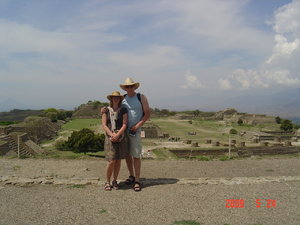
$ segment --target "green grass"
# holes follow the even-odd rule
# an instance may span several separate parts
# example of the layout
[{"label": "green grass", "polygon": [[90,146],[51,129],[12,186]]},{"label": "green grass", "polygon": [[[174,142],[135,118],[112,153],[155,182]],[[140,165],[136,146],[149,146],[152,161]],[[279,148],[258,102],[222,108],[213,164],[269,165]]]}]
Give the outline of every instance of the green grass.
[{"label": "green grass", "polygon": [[85,188],[85,185],[79,184],[76,184],[68,186],[68,188]]},{"label": "green grass", "polygon": [[182,221],[177,221],[173,222],[173,224],[171,225],[201,225],[203,224],[192,220],[180,220]]},{"label": "green grass", "polygon": [[178,157],[173,153],[168,150],[169,149],[163,148],[158,148],[151,151],[155,154],[156,158],[157,159],[161,160],[168,159],[178,159]]},{"label": "green grass", "polygon": [[[188,120],[176,120],[169,117],[165,118],[152,118],[151,121],[162,129],[162,131],[168,133],[172,137],[180,137],[181,141],[185,140],[189,140],[196,141],[201,144],[201,143],[205,143],[205,139],[210,139],[214,141],[228,142],[229,134],[229,130],[233,128],[237,130],[238,134],[236,135],[231,135],[231,139],[234,139],[238,141],[247,141],[245,137],[237,135],[242,132],[258,132],[263,129],[274,130],[279,130],[279,124],[273,124],[268,123],[255,126],[251,125],[239,125],[234,123],[231,125],[226,125],[221,121],[194,119],[191,124]],[[188,135],[188,132],[196,132],[196,135]]]},{"label": "green grass", "polygon": [[205,156],[199,155],[198,155],[194,157],[197,158],[195,159],[202,161],[209,161],[210,159],[210,158]]},{"label": "green grass", "polygon": [[81,153],[75,153],[71,151],[62,151],[51,149],[53,150],[46,150],[44,154],[33,156],[36,158],[40,158],[45,159],[49,158],[62,159],[80,159],[97,158],[104,158],[105,156],[105,155],[104,151],[96,152],[88,152],[87,154]]},{"label": "green grass", "polygon": [[[165,117],[163,118],[151,118],[151,122],[156,125],[159,126],[162,132],[167,133],[172,137],[180,137],[180,141],[190,140],[198,142],[201,147],[173,148],[169,148],[167,149],[160,147],[158,139],[142,139],[142,143],[144,147],[158,147],[153,152],[156,156],[157,159],[179,159],[176,155],[168,150],[187,150],[192,151],[218,149],[228,149],[228,147],[220,146],[203,145],[207,138],[213,141],[219,141],[222,143],[228,143],[229,137],[228,131],[232,128],[236,129],[238,133],[246,131],[256,132],[262,129],[278,130],[278,124],[264,124],[257,126],[232,124],[231,126],[226,126],[223,122],[210,120],[203,120],[199,119],[193,120],[191,124],[188,120],[177,120],[170,117]],[[58,136],[60,141],[67,140],[73,131],[82,129],[83,128],[88,128],[98,133],[102,133],[103,131],[101,127],[101,119],[74,119],[63,125],[61,130],[59,132]],[[92,153],[85,155],[82,153],[77,153],[62,151],[58,151],[53,144],[57,141],[54,138],[53,140],[45,142],[44,150],[48,153],[37,157],[48,158],[61,158],[72,159],[97,157],[102,159],[104,156],[104,152]],[[231,140],[235,139],[237,142],[242,141],[247,141],[246,137],[242,137],[238,135],[231,135]],[[188,135],[188,132],[196,132],[196,135]],[[226,156],[218,159],[221,160],[227,160]],[[198,160],[204,160],[203,158]]]},{"label": "green grass", "polygon": [[[221,161],[225,161],[231,159],[227,156],[222,156],[218,159]],[[231,156],[231,158],[232,158],[232,157]]]},{"label": "green grass", "polygon": [[15,165],[17,166],[13,166],[13,169],[14,171],[22,169],[21,168],[21,166],[19,165]]},{"label": "green grass", "polygon": [[107,213],[107,210],[103,209],[101,209],[100,212],[100,214]]}]

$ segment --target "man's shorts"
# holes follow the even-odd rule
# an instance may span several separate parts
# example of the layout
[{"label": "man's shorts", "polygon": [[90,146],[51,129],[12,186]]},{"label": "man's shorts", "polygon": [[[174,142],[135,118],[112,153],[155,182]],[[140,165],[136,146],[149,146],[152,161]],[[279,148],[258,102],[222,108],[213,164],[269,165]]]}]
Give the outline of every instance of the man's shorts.
[{"label": "man's shorts", "polygon": [[128,142],[129,152],[132,157],[137,158],[141,158],[142,156],[142,150],[141,135],[141,131],[142,130],[138,129],[134,136],[129,135],[129,133],[127,130]]}]

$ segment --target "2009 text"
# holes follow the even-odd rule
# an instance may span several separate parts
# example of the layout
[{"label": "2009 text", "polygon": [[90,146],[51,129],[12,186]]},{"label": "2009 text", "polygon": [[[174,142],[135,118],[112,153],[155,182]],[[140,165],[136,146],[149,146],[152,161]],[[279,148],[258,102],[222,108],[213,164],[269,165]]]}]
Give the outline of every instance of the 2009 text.
[{"label": "2009 text", "polygon": [[[255,204],[256,202],[256,208],[264,208],[262,207],[269,208],[276,208],[277,204],[276,200],[272,199],[263,200],[261,199],[256,199]],[[243,199],[226,199],[226,208],[244,208],[245,206],[245,200]]]}]

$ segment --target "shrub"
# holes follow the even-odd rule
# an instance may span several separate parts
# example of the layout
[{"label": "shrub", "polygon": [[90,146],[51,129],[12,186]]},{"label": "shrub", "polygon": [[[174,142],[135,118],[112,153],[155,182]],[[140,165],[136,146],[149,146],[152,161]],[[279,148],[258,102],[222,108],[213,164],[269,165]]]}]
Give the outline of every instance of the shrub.
[{"label": "shrub", "polygon": [[225,155],[226,156],[222,156],[218,159],[221,161],[225,161],[231,159],[229,157]]},{"label": "shrub", "polygon": [[239,119],[237,123],[239,124],[237,125],[243,125],[243,120],[241,119]]},{"label": "shrub", "polygon": [[46,117],[50,119],[52,123],[53,122],[57,122],[58,116],[57,118],[57,113],[55,112],[47,112],[46,115]]},{"label": "shrub", "polygon": [[236,129],[230,129],[230,134],[234,134],[233,135],[238,133]]},{"label": "shrub", "polygon": [[68,139],[68,140],[59,146],[66,150],[70,150],[77,153],[81,153],[82,152],[86,154],[86,152],[92,152],[103,151],[104,147],[104,142],[105,138],[104,134],[99,134],[95,135],[93,131],[87,128],[84,128],[79,131],[74,131]]},{"label": "shrub", "polygon": [[56,149],[61,150],[61,151],[66,150],[65,143],[65,141],[61,140],[57,141],[56,140],[55,145]]},{"label": "shrub", "polygon": [[293,125],[291,121],[286,119],[282,121],[281,124],[280,129],[286,131],[292,131],[293,129]]}]

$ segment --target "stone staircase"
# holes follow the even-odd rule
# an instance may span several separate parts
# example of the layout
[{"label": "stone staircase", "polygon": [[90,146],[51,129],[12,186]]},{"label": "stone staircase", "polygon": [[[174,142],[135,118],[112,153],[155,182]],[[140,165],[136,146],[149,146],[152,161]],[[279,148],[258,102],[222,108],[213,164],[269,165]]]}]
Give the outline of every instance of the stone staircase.
[{"label": "stone staircase", "polygon": [[[7,135],[2,135],[0,136],[0,140],[1,140],[5,142],[8,142],[9,149],[8,153],[9,152],[13,151],[15,154],[18,154],[18,145],[17,141],[12,138],[11,136]],[[24,148],[24,147],[21,141],[20,142],[20,156],[32,156],[32,154]]]}]

